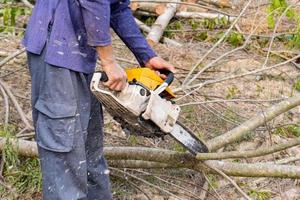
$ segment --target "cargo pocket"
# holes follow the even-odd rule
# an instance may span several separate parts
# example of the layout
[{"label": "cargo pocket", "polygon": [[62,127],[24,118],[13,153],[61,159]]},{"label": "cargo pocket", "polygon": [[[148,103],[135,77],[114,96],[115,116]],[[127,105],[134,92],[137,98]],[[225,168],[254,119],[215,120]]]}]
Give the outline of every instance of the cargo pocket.
[{"label": "cargo pocket", "polygon": [[76,101],[74,88],[72,82],[72,77],[74,72],[70,72],[69,70],[55,67],[48,65],[46,70],[45,77],[41,86],[40,94],[37,101],[33,107],[38,111],[38,115],[36,125],[36,140],[38,145],[43,148],[51,151],[58,152],[70,152],[73,148],[76,122],[78,117],[76,114],[77,112],[77,105]]},{"label": "cargo pocket", "polygon": [[[66,105],[61,105],[61,107],[53,107],[45,102],[38,101],[35,107],[39,112],[37,121],[36,126],[36,136],[37,144],[41,147],[48,150],[56,152],[70,152],[73,148],[76,120],[76,115],[75,117],[76,110],[76,106]],[[48,109],[51,108],[51,110]]]}]

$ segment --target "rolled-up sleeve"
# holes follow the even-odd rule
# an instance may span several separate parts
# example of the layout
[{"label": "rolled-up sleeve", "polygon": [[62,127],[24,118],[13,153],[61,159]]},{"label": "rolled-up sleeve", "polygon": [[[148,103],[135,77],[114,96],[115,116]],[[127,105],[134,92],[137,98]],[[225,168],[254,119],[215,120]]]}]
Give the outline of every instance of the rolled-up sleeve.
[{"label": "rolled-up sleeve", "polygon": [[147,42],[145,38],[142,34],[137,24],[136,23],[129,7],[129,0],[121,0],[111,5],[111,17],[110,24],[116,33],[122,40],[135,56],[140,65],[143,66],[152,58],[156,56],[155,52],[152,49]]},{"label": "rolled-up sleeve", "polygon": [[80,0],[80,1],[84,23],[87,34],[87,39],[88,45],[93,46],[106,46],[111,44],[110,23],[110,17],[111,13],[110,6],[110,1],[108,0]]}]

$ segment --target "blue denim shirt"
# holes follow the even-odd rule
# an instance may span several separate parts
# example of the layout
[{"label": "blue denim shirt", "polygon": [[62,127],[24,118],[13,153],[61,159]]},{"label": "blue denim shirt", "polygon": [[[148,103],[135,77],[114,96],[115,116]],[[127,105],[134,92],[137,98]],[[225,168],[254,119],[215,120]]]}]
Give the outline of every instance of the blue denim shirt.
[{"label": "blue denim shirt", "polygon": [[[37,0],[36,4],[28,24],[23,41],[24,45],[29,52],[40,55],[48,39],[48,41],[45,58],[45,62],[54,65],[85,73],[92,73],[95,68],[97,56],[94,46],[105,46],[111,44],[110,26],[133,53],[142,67],[148,60],[156,55],[148,44],[135,22],[129,7],[129,0],[75,0],[79,7],[81,14],[77,19],[84,24],[83,28],[87,34],[80,35],[75,31],[71,20],[68,0]],[[78,44],[82,37],[87,37],[83,40],[86,44],[82,46]],[[50,23],[52,24],[51,33],[49,37],[48,28]]]}]

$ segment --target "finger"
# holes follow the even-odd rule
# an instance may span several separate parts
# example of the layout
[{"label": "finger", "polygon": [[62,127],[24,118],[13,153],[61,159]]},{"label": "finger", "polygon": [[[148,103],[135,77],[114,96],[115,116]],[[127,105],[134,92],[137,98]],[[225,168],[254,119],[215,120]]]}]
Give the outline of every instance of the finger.
[{"label": "finger", "polygon": [[116,86],[115,84],[113,89],[116,91],[121,91],[125,88],[126,84],[126,81],[124,80],[122,81],[121,81],[117,83],[116,82]]},{"label": "finger", "polygon": [[166,66],[168,70],[174,73],[176,73],[176,70],[174,66],[168,63],[167,66]]},{"label": "finger", "polygon": [[115,91],[118,84],[118,82],[116,81],[110,85],[109,88],[110,89]]},{"label": "finger", "polygon": [[111,86],[114,82],[113,80],[109,80],[109,81],[103,83],[104,86],[105,84],[105,86],[110,88]]},{"label": "finger", "polygon": [[120,82],[116,87],[115,90],[118,91],[122,91],[124,88],[124,82]]},{"label": "finger", "polygon": [[164,74],[160,74],[159,76],[163,79],[166,79],[168,77]]}]

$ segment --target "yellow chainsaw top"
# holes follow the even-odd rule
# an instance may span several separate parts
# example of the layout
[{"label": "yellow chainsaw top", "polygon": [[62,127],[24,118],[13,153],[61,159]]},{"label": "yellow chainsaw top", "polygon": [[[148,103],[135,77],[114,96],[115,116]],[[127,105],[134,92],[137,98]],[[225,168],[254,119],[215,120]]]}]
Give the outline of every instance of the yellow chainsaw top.
[{"label": "yellow chainsaw top", "polygon": [[[164,82],[165,81],[152,70],[148,68],[131,68],[127,69],[126,70],[126,71],[128,82],[136,82],[144,86],[148,89],[150,90],[154,90]],[[174,98],[175,96],[171,89],[168,86],[165,90],[170,98]]]}]

